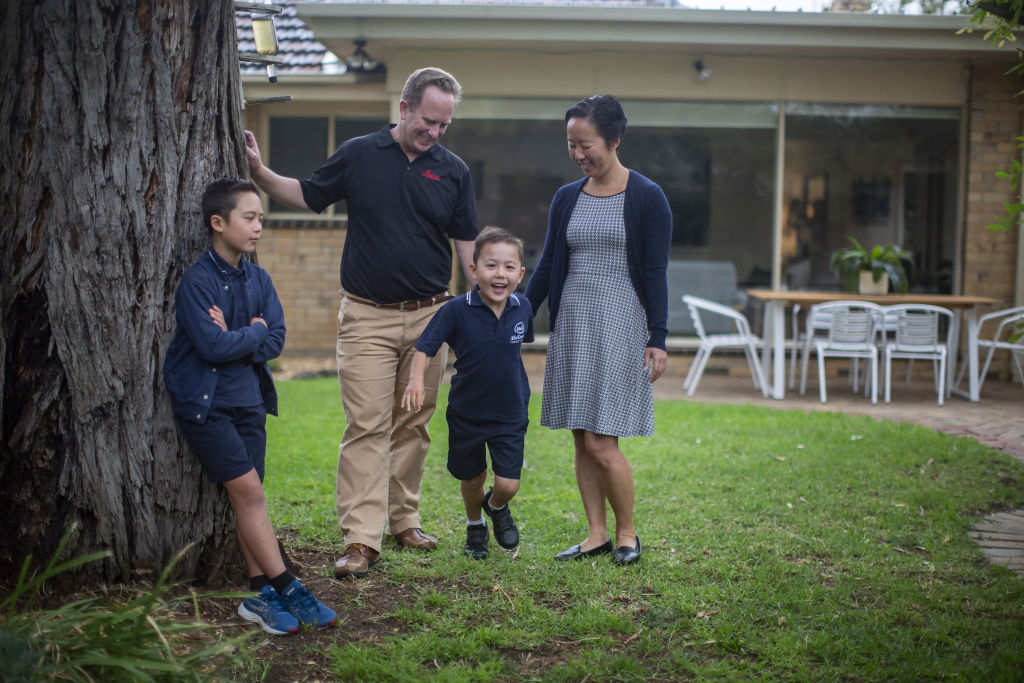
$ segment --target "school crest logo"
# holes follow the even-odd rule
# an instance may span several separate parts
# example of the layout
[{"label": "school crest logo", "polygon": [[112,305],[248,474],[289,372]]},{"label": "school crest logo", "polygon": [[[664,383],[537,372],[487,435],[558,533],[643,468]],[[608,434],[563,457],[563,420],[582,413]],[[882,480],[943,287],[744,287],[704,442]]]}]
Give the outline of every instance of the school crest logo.
[{"label": "school crest logo", "polygon": [[515,324],[513,332],[509,340],[509,343],[514,344],[522,343],[525,335],[525,323],[521,321]]}]

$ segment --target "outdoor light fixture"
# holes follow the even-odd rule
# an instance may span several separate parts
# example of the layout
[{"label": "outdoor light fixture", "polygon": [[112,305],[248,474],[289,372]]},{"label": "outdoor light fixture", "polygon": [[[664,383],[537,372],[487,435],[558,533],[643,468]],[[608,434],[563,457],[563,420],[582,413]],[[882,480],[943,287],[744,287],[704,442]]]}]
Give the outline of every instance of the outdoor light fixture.
[{"label": "outdoor light fixture", "polygon": [[693,65],[700,80],[705,81],[710,79],[712,75],[712,70],[701,59],[697,59]]},{"label": "outdoor light fixture", "polygon": [[365,48],[367,41],[363,39],[354,39],[355,49],[351,56],[344,58],[349,72],[374,73],[384,70],[384,65],[374,59],[366,52]]},{"label": "outdoor light fixture", "polygon": [[[278,54],[279,45],[273,18],[274,13],[268,2],[266,10],[261,10],[259,6],[251,8],[250,15],[257,54],[271,56]],[[268,82],[277,83],[276,65],[270,62],[266,67]]]}]

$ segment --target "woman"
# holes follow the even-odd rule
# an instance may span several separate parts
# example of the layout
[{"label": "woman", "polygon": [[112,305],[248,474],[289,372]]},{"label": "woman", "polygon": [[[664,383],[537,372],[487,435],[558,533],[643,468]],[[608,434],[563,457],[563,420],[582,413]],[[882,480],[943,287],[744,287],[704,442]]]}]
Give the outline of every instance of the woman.
[{"label": "woman", "polygon": [[[611,553],[618,564],[631,564],[641,557],[641,544],[633,523],[634,492],[632,470],[618,446],[618,437],[648,435],[654,432],[652,383],[663,373],[666,364],[667,306],[666,266],[673,218],[664,193],[654,182],[620,164],[617,153],[628,120],[619,102],[610,95],[595,95],[572,106],[565,115],[569,155],[586,177],[559,189],[551,203],[544,251],[525,292],[535,310],[547,298],[551,328],[545,372],[541,424],[551,428],[572,430],[575,448],[575,472],[590,532],[583,541],[556,555],[556,559],[567,560]],[[612,507],[616,523],[614,550],[606,525],[606,500]]]}]

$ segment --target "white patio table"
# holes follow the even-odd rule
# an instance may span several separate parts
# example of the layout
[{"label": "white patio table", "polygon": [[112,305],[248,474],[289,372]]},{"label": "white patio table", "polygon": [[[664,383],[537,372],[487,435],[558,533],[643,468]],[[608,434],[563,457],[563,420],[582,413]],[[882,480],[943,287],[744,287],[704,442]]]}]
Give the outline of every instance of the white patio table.
[{"label": "white patio table", "polygon": [[[977,402],[979,398],[979,370],[977,338],[977,307],[981,305],[992,305],[998,303],[997,299],[979,296],[934,294],[907,294],[863,295],[855,293],[793,290],[748,289],[748,295],[766,303],[763,338],[762,363],[765,376],[769,383],[769,396],[780,400],[785,397],[785,313],[787,306],[797,304],[808,307],[818,303],[843,300],[866,301],[885,306],[897,304],[929,304],[946,307],[954,312],[953,323],[956,327],[952,336],[952,348],[948,349],[951,362],[947,363],[947,383],[948,391],[967,397],[970,401]],[[961,316],[966,311],[968,349],[964,362],[968,363],[968,388],[966,392],[953,387],[954,371],[960,334]]]}]

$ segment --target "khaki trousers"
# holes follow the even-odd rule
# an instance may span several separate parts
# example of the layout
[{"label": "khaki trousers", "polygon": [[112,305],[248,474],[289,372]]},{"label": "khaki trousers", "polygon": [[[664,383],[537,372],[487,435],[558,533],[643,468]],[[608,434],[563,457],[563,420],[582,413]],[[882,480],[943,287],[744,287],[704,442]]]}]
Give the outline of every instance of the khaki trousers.
[{"label": "khaki trousers", "polygon": [[436,406],[439,385],[447,357],[447,345],[429,362],[424,377],[426,392],[423,408],[415,414],[402,410],[400,401],[408,382],[415,343],[439,305],[412,311],[381,309],[351,299],[343,294],[338,320],[337,362],[346,426],[339,450],[337,481],[337,514],[345,544],[360,543],[380,552],[385,524],[392,535],[420,525],[418,510],[426,453],[430,443],[427,426]]}]

